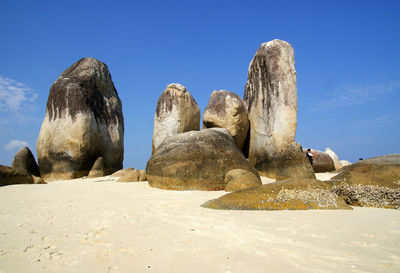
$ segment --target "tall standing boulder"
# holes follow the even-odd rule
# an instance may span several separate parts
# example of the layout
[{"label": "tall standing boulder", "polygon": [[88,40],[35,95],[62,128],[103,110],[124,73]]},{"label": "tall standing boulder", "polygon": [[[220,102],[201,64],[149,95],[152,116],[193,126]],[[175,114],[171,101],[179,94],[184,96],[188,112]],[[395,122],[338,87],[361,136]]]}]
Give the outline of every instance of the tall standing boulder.
[{"label": "tall standing boulder", "polygon": [[181,133],[193,130],[200,130],[200,109],[196,102],[189,92],[187,91],[185,87],[179,84],[174,83],[168,85],[158,100],[156,110],[154,121],[154,128],[152,146],[152,153],[153,155],[165,138]]},{"label": "tall standing boulder", "polygon": [[[244,102],[248,109],[250,125],[250,132],[248,157],[252,165],[263,175],[273,178],[277,178],[275,165],[280,165],[280,168],[285,168],[285,164],[278,163],[283,160],[287,162],[290,157],[296,154],[296,158],[303,156],[301,149],[293,149],[289,147],[294,144],[297,121],[297,82],[294,57],[294,51],[290,44],[284,41],[278,40],[274,40],[261,45],[250,64],[248,72],[248,78],[245,89],[244,98]],[[292,172],[289,168],[284,172],[290,177],[294,176],[306,178],[313,178],[309,171],[309,164],[297,160],[296,164],[300,164]]]},{"label": "tall standing boulder", "polygon": [[47,181],[62,179],[70,179],[88,175],[94,163],[98,157],[103,157],[112,172],[121,169],[123,160],[124,126],[121,101],[115,88],[107,67],[104,63],[92,58],[84,58],[75,63],[61,74],[51,87],[47,103],[46,113],[37,142],[37,152],[40,171],[43,178]]},{"label": "tall standing boulder", "polygon": [[222,90],[220,91],[214,91],[211,95],[207,106],[203,114],[203,128],[214,128],[212,127],[226,128],[233,137],[239,149],[243,148],[246,138],[249,126],[248,121],[247,109],[242,100],[239,96],[229,91]]},{"label": "tall standing boulder", "polygon": [[40,173],[39,168],[33,155],[30,149],[26,146],[22,148],[15,154],[11,167],[35,176],[40,178]]}]

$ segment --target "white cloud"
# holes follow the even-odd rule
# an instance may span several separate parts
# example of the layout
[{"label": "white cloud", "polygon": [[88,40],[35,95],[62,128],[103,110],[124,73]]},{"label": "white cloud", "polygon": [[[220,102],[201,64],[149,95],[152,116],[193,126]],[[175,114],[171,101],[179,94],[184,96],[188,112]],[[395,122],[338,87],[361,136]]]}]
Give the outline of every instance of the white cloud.
[{"label": "white cloud", "polygon": [[25,84],[9,78],[0,75],[0,135],[4,135],[7,130],[9,131],[16,124],[25,124],[29,122],[36,121],[37,118],[32,114],[36,111],[36,106],[35,101],[39,95],[32,89]]},{"label": "white cloud", "polygon": [[28,146],[28,143],[26,141],[16,140],[11,140],[8,144],[4,146],[4,148],[6,151],[10,151],[21,148],[25,146]]},{"label": "white cloud", "polygon": [[321,110],[330,108],[343,107],[364,104],[370,102],[379,100],[383,96],[393,92],[400,90],[400,80],[369,86],[362,86],[350,85],[344,86],[332,92],[328,93],[327,97],[315,105],[315,110]]},{"label": "white cloud", "polygon": [[23,83],[17,81],[6,77],[0,76],[0,112],[17,112],[25,109],[30,106],[31,103],[36,100],[38,94],[32,89]]},{"label": "white cloud", "polygon": [[367,120],[363,120],[355,122],[355,125],[360,126],[366,127],[373,126],[390,126],[397,123],[400,124],[400,114],[387,114],[371,119]]}]

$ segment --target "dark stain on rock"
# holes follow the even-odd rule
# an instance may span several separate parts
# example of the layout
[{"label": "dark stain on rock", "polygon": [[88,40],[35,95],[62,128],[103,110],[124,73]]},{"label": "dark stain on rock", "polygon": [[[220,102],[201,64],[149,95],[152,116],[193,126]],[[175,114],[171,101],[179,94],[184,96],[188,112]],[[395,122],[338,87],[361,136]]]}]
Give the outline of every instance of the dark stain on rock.
[{"label": "dark stain on rock", "polygon": [[[254,57],[248,73],[248,80],[246,84],[244,98],[248,107],[249,112],[252,108],[252,107],[257,105],[257,103],[261,98],[261,103],[269,110],[271,106],[271,99],[279,97],[279,82],[282,82],[282,73],[279,68],[278,61],[281,55],[281,49],[278,47],[272,47],[266,48],[262,45],[257,51]],[[288,104],[287,98],[284,104]]]},{"label": "dark stain on rock", "polygon": [[[68,154],[64,153],[50,153],[48,156],[39,158],[40,172],[42,177],[51,173],[64,173],[66,174],[79,172],[80,175],[76,177],[84,176],[88,175],[88,174],[92,167],[94,163],[99,156],[98,154],[86,153],[83,157],[78,160],[75,158],[71,158]],[[57,162],[59,164],[53,164],[53,162]]]},{"label": "dark stain on rock", "polygon": [[[231,92],[227,91],[216,91],[218,92],[213,92],[211,96],[204,112],[208,112],[207,111],[211,112],[216,113],[221,116],[224,117],[226,116],[226,109],[225,100],[226,96],[230,95],[232,97],[238,97],[237,95]],[[212,127],[208,127],[206,128],[210,128]]]},{"label": "dark stain on rock", "polygon": [[[97,122],[107,124],[116,123],[123,124],[122,105],[117,92],[111,79],[111,76],[106,65],[100,61],[89,58],[84,58],[75,63],[63,72],[57,80],[51,87],[47,103],[47,110],[51,120],[59,118],[67,111],[74,120],[79,112],[88,114],[92,112]],[[96,65],[88,67],[82,64],[85,62],[94,61]],[[79,76],[87,70],[89,70],[86,76]]]},{"label": "dark stain on rock", "polygon": [[156,116],[159,117],[160,117],[162,112],[163,113],[171,112],[173,105],[173,100],[172,95],[169,89],[166,89],[162,94],[158,100],[156,110]]}]

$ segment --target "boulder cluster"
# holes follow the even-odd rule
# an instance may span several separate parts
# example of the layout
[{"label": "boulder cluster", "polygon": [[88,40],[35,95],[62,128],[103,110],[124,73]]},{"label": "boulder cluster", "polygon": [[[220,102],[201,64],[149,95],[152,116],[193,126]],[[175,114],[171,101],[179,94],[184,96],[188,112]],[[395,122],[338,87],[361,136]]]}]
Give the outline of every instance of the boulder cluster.
[{"label": "boulder cluster", "polygon": [[[278,39],[261,45],[250,64],[243,101],[238,95],[226,90],[213,91],[203,114],[202,131],[199,131],[200,113],[197,102],[181,84],[169,84],[158,100],[154,121],[153,145],[152,156],[147,165],[146,170],[150,186],[167,189],[184,190],[211,190],[226,189],[227,184],[231,183],[227,190],[240,189],[260,184],[259,174],[280,180],[295,177],[315,179],[314,169],[302,151],[301,146],[294,141],[297,123],[297,82],[294,64],[294,52],[290,44]],[[228,172],[235,169],[253,174],[257,182],[234,182],[226,178]],[[225,130],[209,130],[214,128],[221,128]]]},{"label": "boulder cluster", "polygon": [[[202,127],[200,131],[200,109],[196,101],[183,85],[176,83],[169,84],[159,97],[155,111],[151,158],[147,161],[146,170],[122,169],[124,150],[124,121],[121,102],[106,64],[92,58],[81,59],[65,70],[53,84],[50,89],[45,115],[37,142],[38,165],[28,147],[24,147],[15,155],[12,167],[0,166],[0,186],[22,183],[37,184],[55,180],[112,175],[119,178],[118,182],[148,181],[150,186],[170,190],[224,190],[230,193],[218,199],[206,202],[203,207],[221,209],[351,209],[350,205],[400,209],[400,153],[366,160],[354,164],[341,160],[329,147],[325,151],[311,150],[312,160],[306,157],[307,150],[295,141],[297,122],[297,80],[293,49],[289,43],[278,39],[262,44],[250,62],[243,98],[227,90],[214,90],[202,115]],[[338,172],[331,181],[323,182],[315,179],[318,172]],[[273,178],[278,181],[263,186],[260,175]]]},{"label": "boulder cluster", "polygon": [[[158,101],[154,122],[153,145],[152,156],[146,166],[147,179],[152,187],[173,190],[224,190],[233,192],[218,199],[205,203],[203,207],[225,209],[351,209],[350,205],[385,207],[397,208],[399,200],[399,183],[390,186],[374,185],[374,180],[365,184],[351,184],[345,176],[349,170],[358,166],[346,161],[340,161],[337,155],[327,147],[325,151],[312,150],[313,158],[312,163],[305,155],[306,151],[295,140],[297,121],[297,83],[293,50],[289,43],[279,40],[274,40],[261,45],[250,64],[243,100],[237,95],[227,90],[213,91],[202,116],[202,130],[199,129],[200,118],[198,104],[183,85],[175,84],[168,85]],[[326,182],[316,180],[315,172],[340,172],[334,180]],[[277,182],[262,186],[260,175],[276,178]],[[396,174],[398,181],[400,176]]]}]

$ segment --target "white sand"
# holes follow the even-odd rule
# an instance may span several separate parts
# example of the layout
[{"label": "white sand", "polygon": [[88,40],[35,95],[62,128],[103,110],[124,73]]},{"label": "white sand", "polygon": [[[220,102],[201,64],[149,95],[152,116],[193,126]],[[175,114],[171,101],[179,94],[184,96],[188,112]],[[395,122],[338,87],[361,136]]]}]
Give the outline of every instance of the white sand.
[{"label": "white sand", "polygon": [[111,177],[54,182],[46,185],[14,185],[0,188],[0,272],[6,273],[19,272],[185,272],[365,272],[400,272],[400,211],[369,208],[356,208],[352,211],[232,211],[213,210],[200,207],[205,201],[221,196],[226,192],[166,191],[150,188],[147,183],[115,183]]}]

